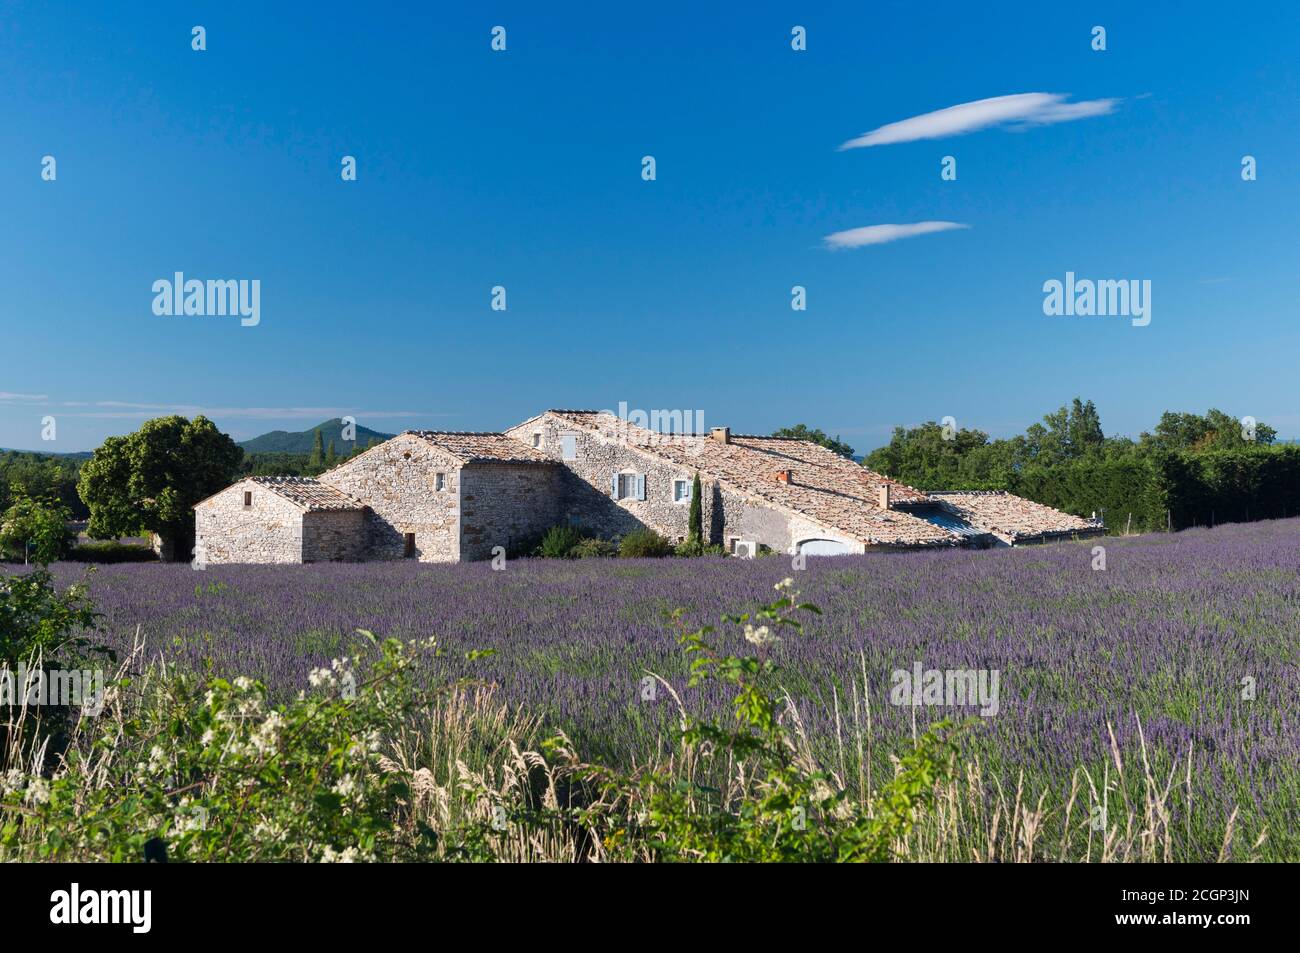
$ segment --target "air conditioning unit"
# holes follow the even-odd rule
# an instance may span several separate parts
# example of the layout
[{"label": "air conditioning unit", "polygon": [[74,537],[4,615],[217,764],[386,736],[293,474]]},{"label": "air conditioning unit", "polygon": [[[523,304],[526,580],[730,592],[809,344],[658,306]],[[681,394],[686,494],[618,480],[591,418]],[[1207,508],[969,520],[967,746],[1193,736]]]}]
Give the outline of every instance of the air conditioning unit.
[{"label": "air conditioning unit", "polygon": [[755,541],[737,540],[734,547],[733,556],[740,558],[752,559],[756,557],[758,552],[758,545]]}]

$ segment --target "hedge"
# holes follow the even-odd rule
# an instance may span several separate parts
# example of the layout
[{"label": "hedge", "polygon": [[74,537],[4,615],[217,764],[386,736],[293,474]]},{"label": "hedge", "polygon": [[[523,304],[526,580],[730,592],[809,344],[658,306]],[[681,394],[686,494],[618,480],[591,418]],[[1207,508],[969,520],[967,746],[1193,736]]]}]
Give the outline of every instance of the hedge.
[{"label": "hedge", "polygon": [[1121,533],[1129,525],[1134,532],[1184,528],[1300,515],[1300,447],[1290,445],[1278,447],[1263,446],[1201,452],[1180,452],[1101,459],[1083,459],[1046,467],[1031,467],[1014,476],[1007,488],[1013,493],[1080,516],[1103,515],[1111,533]]}]

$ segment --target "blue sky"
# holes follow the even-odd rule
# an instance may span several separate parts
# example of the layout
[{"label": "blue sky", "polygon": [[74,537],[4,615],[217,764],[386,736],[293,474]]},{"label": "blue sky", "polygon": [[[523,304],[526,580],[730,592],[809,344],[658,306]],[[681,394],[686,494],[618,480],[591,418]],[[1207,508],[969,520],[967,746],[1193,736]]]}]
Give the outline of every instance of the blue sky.
[{"label": "blue sky", "polygon": [[[238,439],[349,413],[372,428],[501,429],[549,406],[701,409],[706,423],[754,433],[805,421],[866,450],[885,442],[892,426],[952,415],[960,425],[1007,436],[1078,394],[1097,402],[1107,432],[1137,434],[1167,409],[1248,413],[1297,437],[1300,174],[1300,14],[1292,3],[1235,8],[1218,4],[760,4],[702,13],[694,3],[611,7],[496,3],[459,12],[412,4],[82,4],[0,4],[0,287],[0,446],[80,451],[159,413],[204,411]],[[1069,104],[1116,100],[1097,116],[839,150],[865,132],[961,104],[1031,93],[1059,94]],[[154,315],[152,283],[179,270],[193,278],[260,280],[261,324],[245,328],[237,318]],[[1151,321],[1043,315],[1043,282],[1066,275],[1152,281]],[[931,221],[968,226],[864,247],[829,249],[825,237],[861,227]],[[357,181],[341,181],[341,156],[357,157]],[[1257,158],[1258,181],[1241,180],[1241,156]],[[791,310],[791,286],[807,288],[808,310]],[[507,311],[490,310],[492,286],[507,288]],[[44,415],[57,417],[58,440],[40,440]],[[792,26],[807,27],[807,51],[791,50]],[[494,25],[507,28],[507,51],[489,49]],[[655,156],[657,180],[641,180],[641,156]],[[957,180],[940,180],[943,156],[957,158]],[[1090,49],[1093,25],[1107,28],[1105,52]],[[206,27],[207,50],[191,50],[193,25]],[[56,157],[57,180],[41,180],[44,155]]]}]

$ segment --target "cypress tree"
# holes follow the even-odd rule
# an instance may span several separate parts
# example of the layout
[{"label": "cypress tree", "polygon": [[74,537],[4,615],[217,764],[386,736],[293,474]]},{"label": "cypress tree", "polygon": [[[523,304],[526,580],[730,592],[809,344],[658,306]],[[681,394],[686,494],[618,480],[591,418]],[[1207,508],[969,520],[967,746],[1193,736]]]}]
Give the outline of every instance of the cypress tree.
[{"label": "cypress tree", "polygon": [[309,457],[308,465],[311,467],[317,467],[322,465],[324,452],[322,436],[319,427],[315,430],[313,447]]},{"label": "cypress tree", "polygon": [[702,522],[702,504],[701,497],[702,493],[700,476],[698,470],[694,475],[688,522],[688,542],[694,546],[702,549],[704,544]]}]

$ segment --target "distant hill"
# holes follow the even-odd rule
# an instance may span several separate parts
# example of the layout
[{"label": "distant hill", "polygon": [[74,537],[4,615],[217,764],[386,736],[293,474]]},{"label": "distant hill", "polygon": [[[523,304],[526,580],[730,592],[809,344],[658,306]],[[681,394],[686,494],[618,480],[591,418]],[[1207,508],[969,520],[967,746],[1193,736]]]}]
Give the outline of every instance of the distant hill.
[{"label": "distant hill", "polygon": [[80,461],[88,460],[93,456],[93,451],[80,451],[60,453],[41,450],[21,450],[10,448],[0,448],[0,454],[20,454],[42,458],[63,458]]},{"label": "distant hill", "polygon": [[[284,453],[309,454],[313,448],[315,430],[320,429],[324,448],[328,448],[331,439],[335,444],[336,452],[341,456],[352,451],[354,446],[353,442],[341,440],[343,421],[338,417],[303,431],[293,432],[279,430],[270,432],[240,443],[246,453]],[[389,439],[395,435],[373,430],[359,424],[356,427],[356,445],[365,448],[373,437],[378,443]]]}]

